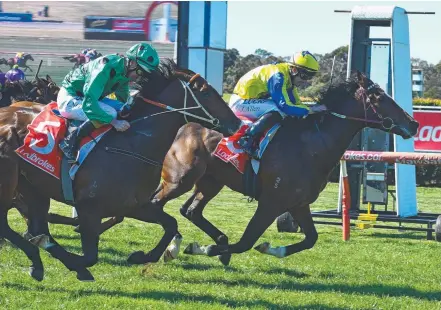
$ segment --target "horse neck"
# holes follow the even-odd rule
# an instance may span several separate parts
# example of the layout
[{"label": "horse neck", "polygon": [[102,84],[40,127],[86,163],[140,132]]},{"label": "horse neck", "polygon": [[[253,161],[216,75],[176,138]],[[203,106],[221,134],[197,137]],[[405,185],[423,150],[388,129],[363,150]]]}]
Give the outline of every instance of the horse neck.
[{"label": "horse neck", "polygon": [[[184,117],[179,112],[169,112],[159,108],[151,106],[147,103],[143,103],[148,105],[145,110],[146,111],[137,116],[137,119],[144,118],[141,120],[136,122],[133,127],[133,130],[146,140],[148,140],[148,143],[139,143],[140,153],[149,153],[149,158],[162,162],[171,146],[180,127],[182,127],[185,123]],[[158,97],[158,101],[164,104],[177,109],[183,108],[184,102],[181,96],[165,91]],[[154,153],[152,157],[152,146],[154,146]]]},{"label": "horse neck", "polygon": [[[312,142],[313,143],[322,143],[321,153],[322,160],[320,161],[330,172],[340,160],[355,136],[365,125],[363,122],[359,121],[344,119],[328,114],[324,116],[322,123],[316,122],[315,126],[316,128],[316,133]],[[347,113],[340,113],[344,115]]]}]

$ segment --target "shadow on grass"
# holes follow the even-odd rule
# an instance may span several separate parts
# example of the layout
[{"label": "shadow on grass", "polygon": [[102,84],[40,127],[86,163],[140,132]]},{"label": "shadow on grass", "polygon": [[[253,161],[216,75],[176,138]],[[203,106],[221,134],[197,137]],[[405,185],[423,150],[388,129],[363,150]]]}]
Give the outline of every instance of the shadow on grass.
[{"label": "shadow on grass", "polygon": [[290,277],[297,278],[304,278],[309,277],[309,275],[305,273],[297,271],[293,269],[279,268],[272,268],[270,269],[266,269],[262,271],[266,274],[268,274],[285,275]]},{"label": "shadow on grass", "polygon": [[198,271],[216,270],[222,269],[228,272],[230,272],[243,273],[243,271],[234,267],[230,266],[223,266],[219,261],[219,264],[203,264],[199,263],[183,262],[180,258],[180,261],[175,264],[175,267],[180,268],[185,270]]},{"label": "shadow on grass", "polygon": [[[284,310],[293,309],[292,305],[279,305],[271,302],[260,300],[251,300],[241,301],[225,298],[221,298],[203,294],[189,294],[174,292],[154,291],[156,290],[129,293],[118,290],[99,290],[101,291],[84,289],[76,290],[75,289],[69,290],[61,287],[51,288],[39,285],[33,286],[29,286],[21,284],[7,282],[0,285],[3,286],[2,287],[19,291],[28,291],[51,292],[69,294],[75,299],[82,297],[98,295],[113,297],[121,297],[141,299],[158,300],[178,303],[179,302],[192,302],[205,303],[212,306],[215,302],[230,307],[263,307],[267,309],[279,309]],[[326,309],[331,310],[342,309],[337,307],[331,307],[319,304],[301,305],[309,309]]]},{"label": "shadow on grass", "polygon": [[408,239],[421,240],[425,240],[426,238],[426,233],[424,232],[420,232],[417,234],[413,232],[413,233],[407,232],[409,233],[404,232],[398,233],[393,233],[377,232],[373,232],[371,236],[374,237],[382,238],[399,239]]},{"label": "shadow on grass", "polygon": [[419,299],[434,301],[439,301],[441,298],[441,292],[423,292],[410,287],[402,286],[394,286],[377,284],[367,285],[332,284],[314,283],[300,283],[290,280],[283,280],[276,283],[264,283],[250,279],[242,279],[232,280],[221,278],[205,279],[186,278],[185,283],[200,285],[209,284],[222,285],[230,287],[235,287],[239,286],[243,287],[256,288],[271,290],[301,291],[318,292],[331,292],[333,293],[338,292],[346,294],[354,294],[381,297],[409,297]]}]

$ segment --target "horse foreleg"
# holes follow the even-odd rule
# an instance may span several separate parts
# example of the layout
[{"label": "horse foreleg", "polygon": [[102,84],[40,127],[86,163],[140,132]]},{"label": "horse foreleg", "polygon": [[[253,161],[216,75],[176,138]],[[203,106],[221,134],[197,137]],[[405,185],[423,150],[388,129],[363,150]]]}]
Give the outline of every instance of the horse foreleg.
[{"label": "horse foreleg", "polygon": [[[51,239],[51,243],[44,249],[47,251],[55,258],[61,261],[69,270],[77,272],[77,279],[83,281],[94,281],[93,276],[87,268],[96,264],[98,260],[98,251],[99,233],[100,217],[93,213],[87,211],[82,211],[82,208],[77,207],[78,215],[78,219],[81,226],[80,233],[83,252],[83,256],[71,253],[67,251],[52,238]],[[88,208],[86,206],[83,210]]]},{"label": "horse foreleg", "polygon": [[101,222],[100,229],[99,233],[101,234],[108,230],[114,226],[120,223],[124,220],[124,217],[113,217],[109,219],[102,223]]},{"label": "horse foreleg", "polygon": [[163,209],[150,204],[149,205],[140,206],[130,211],[126,216],[146,222],[160,224],[164,230],[164,234],[163,236],[155,248],[148,253],[145,253],[141,251],[134,252],[128,257],[128,262],[132,264],[143,264],[151,262],[158,262],[161,256],[164,252],[175,236],[180,236],[182,238],[178,231],[177,221],[171,216],[163,211]]},{"label": "horse foreleg", "polygon": [[15,195],[18,184],[19,174],[17,165],[14,161],[10,160],[5,156],[0,159],[0,239],[4,238],[8,240],[23,251],[32,262],[29,272],[32,277],[38,281],[42,281],[44,276],[44,270],[38,247],[37,247],[30,243],[21,236],[17,232],[13,231],[9,225],[7,215],[8,215],[8,211],[12,206],[12,202]]},{"label": "horse foreleg", "polygon": [[300,242],[288,246],[276,247],[271,247],[270,243],[264,243],[256,247],[255,249],[262,253],[272,255],[280,258],[288,256],[293,254],[307,249],[311,249],[315,244],[318,238],[318,234],[315,227],[311,213],[309,205],[306,206],[296,207],[290,209],[289,211],[299,224],[303,231],[305,235],[305,239]]},{"label": "horse foreleg", "polygon": [[[181,214],[212,238],[216,245],[228,245],[228,237],[220,230],[203,216],[203,212],[207,204],[220,192],[223,187],[223,185],[218,182],[212,177],[207,177],[205,176],[200,179],[196,185],[195,192],[185,204],[181,208]],[[185,254],[206,255],[207,247],[199,246],[198,243],[190,243],[184,251]],[[231,254],[226,254],[218,256],[223,265],[229,265]]]},{"label": "horse foreleg", "polygon": [[255,213],[249,223],[244,233],[238,243],[227,245],[212,245],[207,248],[207,256],[213,256],[223,254],[242,253],[251,249],[256,242],[280,213],[278,208],[274,207],[275,202],[263,195],[260,199]]},{"label": "horse foreleg", "polygon": [[78,217],[73,218],[52,213],[48,213],[48,222],[54,224],[60,224],[64,225],[77,226],[79,223]]}]

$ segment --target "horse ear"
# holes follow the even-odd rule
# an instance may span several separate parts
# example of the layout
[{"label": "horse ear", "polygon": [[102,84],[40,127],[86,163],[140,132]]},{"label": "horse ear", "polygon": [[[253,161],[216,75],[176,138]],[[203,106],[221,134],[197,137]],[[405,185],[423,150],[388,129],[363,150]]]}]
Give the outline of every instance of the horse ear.
[{"label": "horse ear", "polygon": [[48,83],[53,83],[53,81],[49,75],[46,75],[46,80],[47,78]]},{"label": "horse ear", "polygon": [[356,70],[357,80],[359,85],[364,88],[367,87],[367,79],[366,75],[365,75],[361,72],[358,70]]}]

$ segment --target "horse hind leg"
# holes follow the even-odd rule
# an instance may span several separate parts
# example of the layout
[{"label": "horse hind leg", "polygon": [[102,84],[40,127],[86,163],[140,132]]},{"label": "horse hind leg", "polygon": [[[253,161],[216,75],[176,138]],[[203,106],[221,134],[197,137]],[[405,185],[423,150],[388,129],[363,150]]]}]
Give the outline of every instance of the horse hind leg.
[{"label": "horse hind leg", "polygon": [[[205,173],[206,167],[205,161],[200,158],[195,159],[192,155],[186,154],[185,158],[190,162],[191,158],[191,164],[184,165],[173,157],[171,156],[168,157],[164,166],[169,168],[163,168],[163,180],[156,190],[151,201],[152,204],[158,208],[162,208],[171,200],[179,197],[191,190],[198,179]],[[177,258],[179,254],[180,246],[182,239],[182,235],[178,232],[164,253],[164,261],[167,262]],[[178,167],[178,169],[169,169],[171,167]]]},{"label": "horse hind leg", "polygon": [[315,227],[311,213],[309,205],[306,206],[296,207],[290,209],[289,211],[299,224],[303,231],[305,235],[305,239],[300,242],[288,246],[276,247],[271,247],[270,243],[264,243],[256,247],[255,249],[262,253],[272,255],[280,258],[288,256],[302,251],[307,249],[311,249],[315,244],[318,238],[318,234]]}]

